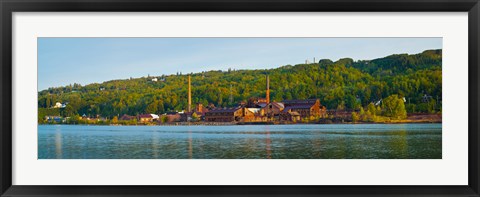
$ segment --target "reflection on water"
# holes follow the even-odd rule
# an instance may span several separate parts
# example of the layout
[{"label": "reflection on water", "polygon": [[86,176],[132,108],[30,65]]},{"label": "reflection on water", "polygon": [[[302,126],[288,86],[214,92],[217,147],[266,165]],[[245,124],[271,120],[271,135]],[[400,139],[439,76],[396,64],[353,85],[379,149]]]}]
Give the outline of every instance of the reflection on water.
[{"label": "reflection on water", "polygon": [[271,148],[270,143],[271,145],[270,137],[270,133],[268,127],[266,129],[266,157],[267,159],[271,159]]},{"label": "reflection on water", "polygon": [[62,135],[60,127],[57,127],[55,132],[55,149],[56,157],[57,159],[61,159],[62,157]]},{"label": "reflection on water", "polygon": [[38,133],[38,159],[192,159],[282,159],[398,159],[407,158],[442,159],[442,133],[441,124],[396,124],[392,125],[376,124],[340,125],[263,125],[223,126],[85,126],[63,125],[40,125]]},{"label": "reflection on water", "polygon": [[152,135],[152,146],[153,158],[159,158],[159,148],[158,144],[160,143],[159,140],[159,134],[157,132],[153,132]]},{"label": "reflection on water", "polygon": [[188,133],[188,155],[189,157],[187,158],[191,159],[193,158],[193,154],[192,139],[192,133],[190,130]]},{"label": "reflection on water", "polygon": [[407,137],[407,132],[404,130],[400,130],[397,134],[395,140],[392,140],[391,146],[392,144],[391,150],[394,152],[391,154],[398,155],[404,158],[408,157],[408,153],[407,146],[408,148]]}]

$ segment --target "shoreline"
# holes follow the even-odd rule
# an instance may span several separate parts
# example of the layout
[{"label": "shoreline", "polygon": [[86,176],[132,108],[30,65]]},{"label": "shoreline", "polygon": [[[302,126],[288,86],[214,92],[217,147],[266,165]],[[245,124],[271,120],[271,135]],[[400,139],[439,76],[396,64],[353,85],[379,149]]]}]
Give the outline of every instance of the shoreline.
[{"label": "shoreline", "polygon": [[351,125],[360,124],[442,124],[442,121],[409,121],[401,120],[403,121],[385,122],[349,122],[327,123],[321,123],[317,122],[307,123],[303,122],[299,123],[288,123],[266,122],[179,122],[163,124],[138,124],[134,125],[120,124],[37,124],[40,125],[74,125],[97,126],[232,126],[255,125],[336,125],[347,124]]}]

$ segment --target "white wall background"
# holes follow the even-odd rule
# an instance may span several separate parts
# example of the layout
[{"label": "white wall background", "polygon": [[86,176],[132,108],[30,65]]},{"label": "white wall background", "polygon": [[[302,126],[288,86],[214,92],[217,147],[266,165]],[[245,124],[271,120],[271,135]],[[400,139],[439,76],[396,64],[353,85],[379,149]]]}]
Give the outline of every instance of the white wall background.
[{"label": "white wall background", "polygon": [[[468,174],[467,168],[468,94],[468,52],[467,13],[13,13],[13,84],[14,88],[13,141],[13,185],[129,185],[250,184],[351,185],[466,185]],[[226,160],[37,160],[37,37],[443,37],[443,159],[437,160]],[[317,27],[304,30],[306,26]]]}]

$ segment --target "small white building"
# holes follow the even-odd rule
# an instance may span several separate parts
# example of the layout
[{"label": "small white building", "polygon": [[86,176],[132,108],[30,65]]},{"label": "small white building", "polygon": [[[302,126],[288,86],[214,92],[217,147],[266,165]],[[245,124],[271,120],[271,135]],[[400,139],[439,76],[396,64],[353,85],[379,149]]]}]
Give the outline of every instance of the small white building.
[{"label": "small white building", "polygon": [[159,119],[159,116],[155,114],[149,114],[151,115],[153,120],[155,120]]},{"label": "small white building", "polygon": [[55,102],[57,103],[52,107],[55,108],[65,108],[66,106],[66,104],[63,104],[59,102]]},{"label": "small white building", "polygon": [[152,78],[151,81],[153,82],[157,82],[159,80],[156,78]]}]

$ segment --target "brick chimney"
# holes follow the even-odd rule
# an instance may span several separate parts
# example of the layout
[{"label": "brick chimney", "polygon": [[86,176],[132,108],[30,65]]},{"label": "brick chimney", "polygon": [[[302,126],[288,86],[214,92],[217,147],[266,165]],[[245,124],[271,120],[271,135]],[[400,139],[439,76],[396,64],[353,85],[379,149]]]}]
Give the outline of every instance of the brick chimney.
[{"label": "brick chimney", "polygon": [[269,103],[270,103],[270,97],[269,82],[269,77],[267,74],[266,79],[266,102]]},{"label": "brick chimney", "polygon": [[203,110],[203,104],[199,103],[198,102],[196,109],[197,112],[201,112],[202,114]]},{"label": "brick chimney", "polygon": [[191,112],[191,77],[192,76],[188,75],[188,112]]}]

